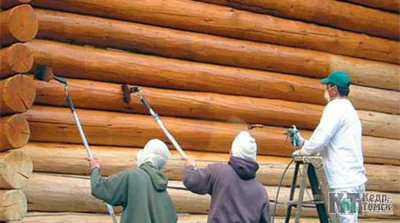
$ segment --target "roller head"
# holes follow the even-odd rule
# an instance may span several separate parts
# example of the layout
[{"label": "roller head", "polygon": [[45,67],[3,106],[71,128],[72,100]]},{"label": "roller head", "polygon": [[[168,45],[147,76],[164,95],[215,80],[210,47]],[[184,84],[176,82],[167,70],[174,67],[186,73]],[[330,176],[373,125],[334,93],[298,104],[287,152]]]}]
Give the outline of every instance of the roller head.
[{"label": "roller head", "polygon": [[45,65],[39,64],[41,65],[37,65],[37,66],[34,73],[35,75],[35,79],[48,82],[53,79],[54,79],[54,75],[51,67],[49,67]]},{"label": "roller head", "polygon": [[131,92],[130,88],[128,84],[124,84],[122,85],[123,95],[123,99],[125,103],[129,104],[131,100]]}]

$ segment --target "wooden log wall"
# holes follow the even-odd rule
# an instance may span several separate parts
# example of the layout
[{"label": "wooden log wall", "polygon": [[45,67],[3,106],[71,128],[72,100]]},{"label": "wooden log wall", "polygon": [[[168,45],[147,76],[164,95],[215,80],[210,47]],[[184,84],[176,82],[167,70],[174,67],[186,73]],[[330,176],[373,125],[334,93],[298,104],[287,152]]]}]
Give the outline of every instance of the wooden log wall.
[{"label": "wooden log wall", "polygon": [[[26,195],[30,212],[22,222],[86,222],[109,222],[104,204],[90,196],[87,174],[88,168],[78,131],[66,106],[63,86],[53,81],[49,83],[34,81],[25,74],[33,70],[37,64],[45,64],[52,67],[56,75],[66,77],[70,84],[69,89],[96,157],[101,161],[103,174],[107,176],[136,165],[136,152],[151,138],[159,138],[168,143],[167,139],[134,94],[129,104],[123,104],[121,83],[142,87],[142,92],[189,155],[195,158],[200,167],[216,162],[226,162],[233,138],[240,130],[246,130],[249,124],[264,124],[265,128],[251,130],[259,145],[258,161],[261,167],[257,177],[265,186],[271,198],[275,198],[276,186],[293,150],[286,134],[286,128],[295,123],[307,138],[318,123],[325,101],[323,95],[325,87],[318,82],[333,70],[343,70],[349,73],[353,82],[350,97],[363,123],[363,145],[368,179],[367,190],[389,193],[394,199],[394,214],[363,216],[362,222],[391,222],[400,219],[399,207],[400,133],[400,61],[398,1],[324,0],[295,1],[291,0],[274,1],[178,0],[109,0],[107,4],[94,0],[34,0],[29,7],[30,0],[1,0],[1,24],[5,31],[1,33],[0,65],[0,123],[30,123],[24,134],[15,134],[15,129],[0,132],[7,135],[0,149],[19,149],[0,153],[0,163],[18,163],[18,178],[10,181],[7,168],[0,169],[0,192],[21,194],[21,187]],[[175,151],[164,170],[171,179],[169,191],[181,216],[179,222],[206,222],[209,197],[191,194],[181,185],[183,163]],[[304,214],[310,222],[316,221],[315,210],[306,210]],[[15,23],[28,24],[24,19],[29,16],[32,26],[13,29]],[[287,201],[289,188],[284,188],[280,200]],[[28,12],[17,20],[12,15],[22,10]],[[282,184],[289,187],[293,168]],[[283,216],[286,210],[279,204],[278,215]],[[25,215],[26,209],[19,205],[17,209]],[[32,38],[17,38],[19,34],[28,37],[30,31]],[[6,129],[8,125],[2,124],[0,128]]]},{"label": "wooden log wall", "polygon": [[31,6],[25,4],[10,9],[5,11],[0,11],[0,33],[1,45],[6,45],[11,44],[15,42],[26,42],[34,39],[38,31],[38,20],[36,14]]}]

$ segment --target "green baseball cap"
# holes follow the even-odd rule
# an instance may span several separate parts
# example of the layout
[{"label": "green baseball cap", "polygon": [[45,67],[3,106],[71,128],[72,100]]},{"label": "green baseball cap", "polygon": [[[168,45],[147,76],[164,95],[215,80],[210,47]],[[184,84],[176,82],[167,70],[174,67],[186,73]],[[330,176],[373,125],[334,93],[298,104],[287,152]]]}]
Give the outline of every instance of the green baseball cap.
[{"label": "green baseball cap", "polygon": [[321,82],[323,84],[332,84],[342,89],[348,89],[350,86],[351,81],[349,76],[346,72],[342,71],[335,71],[331,73],[328,78],[322,79]]}]

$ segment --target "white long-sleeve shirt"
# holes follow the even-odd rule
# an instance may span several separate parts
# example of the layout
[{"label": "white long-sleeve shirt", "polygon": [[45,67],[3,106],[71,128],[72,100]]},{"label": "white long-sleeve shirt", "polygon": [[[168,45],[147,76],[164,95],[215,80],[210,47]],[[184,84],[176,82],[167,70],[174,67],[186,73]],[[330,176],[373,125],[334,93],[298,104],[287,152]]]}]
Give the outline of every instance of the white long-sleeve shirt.
[{"label": "white long-sleeve shirt", "polygon": [[319,124],[309,140],[306,140],[304,145],[301,150],[301,154],[314,155],[318,153],[323,157],[325,170],[328,182],[331,189],[348,188],[359,186],[363,184],[367,181],[366,174],[363,163],[362,138],[362,127],[361,122],[356,111],[351,103],[348,99],[334,99],[326,106]]}]

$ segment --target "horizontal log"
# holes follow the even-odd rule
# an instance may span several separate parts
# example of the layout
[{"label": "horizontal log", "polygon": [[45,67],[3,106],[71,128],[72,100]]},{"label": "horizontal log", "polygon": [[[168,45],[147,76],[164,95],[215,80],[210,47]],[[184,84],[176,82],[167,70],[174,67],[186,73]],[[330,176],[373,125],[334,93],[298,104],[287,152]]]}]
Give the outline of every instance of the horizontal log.
[{"label": "horizontal log", "polygon": [[[117,82],[131,83],[145,85],[163,85],[175,88],[180,88],[187,89],[186,85],[194,85],[198,87],[210,84],[211,77],[218,75],[207,76],[206,80],[199,80],[194,84],[190,84],[187,82],[195,82],[196,78],[212,71],[216,71],[220,74],[223,69],[224,72],[223,76],[232,76],[235,74],[225,72],[233,70],[225,67],[154,57],[121,52],[83,47],[67,44],[41,40],[35,40],[23,44],[32,50],[36,63],[42,63],[52,66],[56,73],[72,77]],[[398,85],[399,77],[398,72],[400,68],[394,65],[351,58],[346,59],[335,56],[330,66],[323,68],[320,77],[326,77],[330,69],[334,70],[341,69],[348,71],[352,79],[353,83],[362,85],[377,86],[384,88],[399,90],[400,86]],[[185,75],[184,83],[176,83],[177,77],[190,72],[190,77]],[[279,57],[279,63],[290,60],[283,52],[275,51],[286,58]],[[311,66],[304,66],[316,73],[321,66],[308,64]],[[233,72],[241,77],[246,71],[241,69]],[[286,90],[293,93],[293,89],[286,85]],[[226,79],[220,76],[214,82]],[[279,67],[291,67],[287,64],[283,66],[282,63]],[[259,81],[254,88],[259,90]],[[303,64],[299,60],[294,64]],[[242,82],[239,82],[240,85],[246,85]],[[259,80],[260,76],[256,79]]]},{"label": "horizontal log", "polygon": [[33,66],[34,59],[32,53],[29,48],[20,43],[17,43],[9,47],[0,49],[0,78],[2,79],[16,73],[25,73],[31,70]]},{"label": "horizontal log", "polygon": [[[316,128],[322,115],[323,107],[316,105],[275,100],[207,93],[158,89],[156,88],[142,88],[142,93],[159,114],[169,116],[201,119],[234,122],[257,123],[275,126],[288,127],[295,125],[302,129],[307,129],[311,130]],[[69,89],[71,96],[74,99],[76,107],[99,110],[109,110],[147,114],[147,111],[138,98],[136,94],[131,94],[131,101],[128,105],[124,103],[121,85],[90,81],[73,79],[68,79],[71,85]],[[359,111],[360,116],[364,129],[363,135],[376,136],[386,138],[400,139],[400,134],[395,128],[400,125],[400,116],[380,113]],[[62,106],[67,106],[66,100],[62,93],[65,87],[57,83],[37,82],[38,94],[36,102],[40,104]]]},{"label": "horizontal log", "polygon": [[360,6],[337,1],[327,0],[310,0],[306,1],[286,0],[277,2],[269,1],[246,0],[244,1],[218,0],[196,0],[198,1],[233,7],[234,8],[247,10],[259,13],[263,13],[280,17],[304,21],[337,28],[354,32],[365,33],[369,35],[397,40],[400,34],[398,30],[390,30],[396,27],[399,19],[398,15],[393,14]]},{"label": "horizontal log", "polygon": [[[247,41],[237,40],[205,34],[194,33],[170,29],[115,20],[55,11],[36,9],[40,26],[38,38],[49,39],[108,47],[131,50],[170,57],[248,68],[269,70],[265,56],[272,57],[266,53],[272,48],[269,44],[258,43]],[[304,47],[308,49],[361,58],[392,63],[400,63],[398,56],[400,52],[399,42],[372,37],[365,35],[339,31],[340,35],[328,38],[320,38],[305,40],[303,35],[296,35],[295,38],[302,39],[300,46],[297,41],[295,44],[285,39],[279,39],[276,43],[296,47]],[[329,31],[337,32],[337,30],[328,29],[323,32],[327,35]],[[329,45],[335,46],[333,47],[325,47]]]},{"label": "horizontal log", "polygon": [[[93,223],[106,222],[110,220],[110,216],[106,214],[91,214],[87,213],[67,212],[28,212],[27,216],[23,220],[21,223],[36,223],[39,221],[42,223],[61,223],[59,222],[68,223]],[[178,217],[178,223],[208,223],[208,215],[184,214],[179,214]],[[397,220],[385,219],[360,219],[359,222],[362,223],[395,223]],[[301,218],[302,221],[310,223],[320,223],[319,219],[315,218]],[[274,222],[281,223],[285,221],[284,217],[277,217]],[[118,221],[120,216],[117,217]]]},{"label": "horizontal log", "polygon": [[28,141],[30,137],[30,129],[29,124],[25,118],[21,115],[15,114],[16,115],[8,116],[0,118],[0,151],[8,150],[9,149],[18,148],[24,146]]},{"label": "horizontal log", "polygon": [[5,11],[0,11],[0,37],[2,46],[11,44],[17,42],[26,42],[34,39],[38,31],[38,20],[35,12],[30,5],[24,4]]},{"label": "horizontal log", "polygon": [[0,190],[0,221],[18,221],[23,219],[27,212],[27,200],[24,194],[21,190]]},{"label": "horizontal log", "polygon": [[395,114],[400,114],[400,92],[371,88],[353,85],[350,90],[351,91],[349,97],[352,102],[354,107],[361,110],[375,111],[380,112]]},{"label": "horizontal log", "polygon": [[383,10],[391,11],[392,12],[399,13],[400,7],[400,0],[383,1],[381,0],[340,0],[354,3],[362,5],[369,7],[375,8]]},{"label": "horizontal log", "polygon": [[[262,42],[267,42],[282,45],[286,45],[310,49],[335,52],[341,54],[341,52],[351,52],[345,47],[339,51],[333,48],[342,48],[341,46],[348,44],[355,46],[354,43],[365,43],[354,39],[362,39],[367,40],[368,38],[355,35],[352,33],[326,27],[318,26],[298,21],[293,21],[266,15],[262,15],[226,7],[191,1],[171,0],[167,2],[160,0],[149,0],[137,2],[127,1],[109,1],[109,4],[105,5],[93,0],[81,0],[66,4],[66,2],[58,0],[49,2],[44,0],[40,0],[33,3],[39,7],[92,15],[154,25],[174,28],[182,30],[213,34],[223,36]],[[366,26],[378,29],[376,33],[385,35],[393,39],[397,39],[397,17],[388,13],[383,15],[378,19],[386,25],[376,25],[376,21],[372,19]],[[372,10],[371,14],[376,15],[376,13]],[[365,17],[360,21],[365,21]]]},{"label": "horizontal log", "polygon": [[[88,178],[83,176],[72,176],[34,173],[28,185],[24,190],[29,203],[28,210],[33,211],[60,212],[90,212],[103,213],[107,212],[106,206],[100,201],[90,195],[90,183]],[[168,191],[174,203],[178,213],[186,213],[207,214],[209,207],[210,197],[193,194],[188,191],[179,183],[170,181]],[[394,218],[399,219],[398,207],[400,202],[400,195],[391,193],[387,195],[393,199],[394,214],[371,214],[363,215],[362,217]],[[280,201],[288,200],[289,194],[289,188],[282,188],[280,194]],[[302,216],[316,216],[316,209],[303,209]],[[277,213],[278,216],[284,216],[286,212],[284,205],[278,204]],[[275,193],[276,187],[265,187],[271,199],[275,197]],[[114,209],[118,212],[122,211],[119,207]],[[273,210],[273,203],[270,203]]]},{"label": "horizontal log", "polygon": [[30,78],[24,75],[16,75],[14,76],[0,81],[0,113],[1,115],[25,112],[27,110],[31,107],[35,99],[36,95],[36,89],[35,82]]},{"label": "horizontal log", "polygon": [[24,153],[20,151],[9,151],[0,153],[0,188],[5,189],[20,189],[26,186],[29,178],[32,174],[33,169],[33,165],[32,161],[29,156]]},{"label": "horizontal log", "polygon": [[[82,146],[70,144],[63,144],[41,143],[32,142],[19,150],[29,155],[34,162],[34,172],[60,173],[67,174],[86,175],[89,171],[87,161],[82,158],[86,155]],[[100,161],[102,168],[102,174],[108,176],[129,168],[136,166],[136,155],[139,149],[115,147],[93,146],[92,149],[94,156]],[[377,165],[365,164],[368,180],[366,189],[371,190],[393,192],[400,192],[400,177],[398,173],[400,171],[400,167],[387,165]],[[262,184],[270,186],[278,186],[282,173],[291,159],[259,155],[257,158],[260,168],[257,173],[257,178]],[[229,158],[228,154],[223,155],[207,152],[196,152],[188,151],[188,155],[195,160],[198,167],[204,167],[210,164],[218,162],[226,162]],[[169,180],[177,180],[181,181],[183,178],[183,162],[177,153],[174,151],[163,170],[168,176]],[[294,164],[288,172],[282,185],[287,186],[291,186],[294,169]]]},{"label": "horizontal log", "polygon": [[[166,142],[169,142],[159,127],[153,120],[151,116],[89,110],[79,109],[78,113],[89,140],[92,145],[130,146],[143,147],[148,140],[152,138],[160,138]],[[239,124],[210,121],[184,119],[180,118],[164,117],[163,119],[167,127],[180,143],[184,149],[193,150],[221,152],[227,152],[230,150],[232,141],[239,131],[247,130],[247,124]],[[69,110],[65,108],[34,106],[27,112],[24,115],[29,122],[31,127],[31,140],[37,141],[52,142],[82,143],[73,119]],[[287,137],[286,129],[282,128],[277,128],[268,127],[253,129],[252,133],[259,145],[258,153],[263,155],[290,156],[293,150]],[[394,140],[364,136],[363,139],[363,145],[366,157],[400,160],[398,150],[400,144],[400,140]],[[310,132],[302,131],[305,137],[310,137]]]},{"label": "horizontal log", "polygon": [[0,7],[3,9],[7,9],[13,7],[17,5],[28,3],[32,2],[30,1],[32,0],[0,0]]}]

